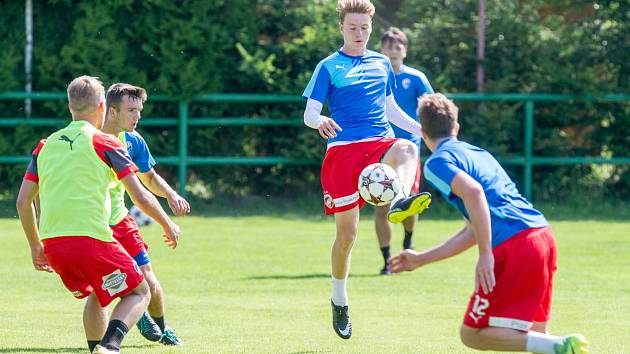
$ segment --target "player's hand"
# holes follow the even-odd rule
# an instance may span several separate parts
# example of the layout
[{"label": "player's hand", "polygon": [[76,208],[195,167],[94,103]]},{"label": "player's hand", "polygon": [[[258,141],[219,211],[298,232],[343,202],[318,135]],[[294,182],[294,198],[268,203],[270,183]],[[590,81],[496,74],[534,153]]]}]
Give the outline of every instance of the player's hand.
[{"label": "player's hand", "polygon": [[51,273],[54,271],[50,266],[41,244],[39,244],[36,246],[31,248],[31,252],[32,260],[34,267],[38,271],[43,271]]},{"label": "player's hand", "polygon": [[166,233],[162,236],[164,237],[164,241],[168,247],[174,249],[178,246],[179,239],[181,232],[179,226],[173,222],[169,223],[169,227],[163,229],[164,233]]},{"label": "player's hand", "polygon": [[484,294],[488,294],[493,290],[496,285],[496,282],[494,272],[494,257],[491,252],[487,252],[479,255],[478,263],[476,267],[475,288],[475,292],[479,291],[480,286]]},{"label": "player's hand", "polygon": [[190,212],[190,206],[188,202],[182,197],[179,194],[175,193],[172,195],[167,196],[167,200],[170,208],[176,216],[182,216]]},{"label": "player's hand", "polygon": [[423,265],[422,258],[421,254],[411,249],[407,249],[402,251],[399,255],[388,258],[388,270],[393,273],[399,273],[405,271],[411,271],[422,265]]},{"label": "player's hand", "polygon": [[337,136],[336,130],[337,131],[342,131],[341,127],[332,119],[328,117],[322,116],[323,120],[318,129],[318,131],[321,137],[325,139],[333,138]]}]

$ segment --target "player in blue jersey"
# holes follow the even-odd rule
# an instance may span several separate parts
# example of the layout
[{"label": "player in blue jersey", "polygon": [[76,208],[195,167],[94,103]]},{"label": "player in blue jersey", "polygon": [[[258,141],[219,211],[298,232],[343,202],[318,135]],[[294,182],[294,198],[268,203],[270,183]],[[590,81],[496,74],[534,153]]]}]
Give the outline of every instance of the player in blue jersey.
[{"label": "player in blue jersey", "polygon": [[[336,236],[332,249],[332,294],[331,301],[334,331],[343,339],[351,338],[352,328],[348,313],[348,301],[346,286],[352,247],[356,238],[360,207],[366,203],[359,197],[358,188],[359,174],[366,165],[378,162],[386,163],[395,169],[403,187],[391,204],[387,219],[397,224],[409,216],[423,212],[430,202],[430,195],[426,193],[411,196],[411,189],[417,169],[417,146],[408,140],[394,138],[389,121],[406,130],[420,135],[420,124],[411,118],[396,104],[393,94],[395,83],[394,74],[390,61],[386,56],[366,49],[371,30],[371,22],[375,9],[370,0],[339,0],[337,7],[340,18],[339,28],[344,40],[342,48],[320,62],[303,94],[307,102],[304,119],[306,125],[317,130],[322,137],[328,140],[326,155],[322,166],[321,179],[326,215],[335,214]],[[326,101],[331,117],[321,116],[321,110]]]},{"label": "player in blue jersey", "polygon": [[[175,215],[182,216],[190,211],[190,207],[187,201],[175,192],[168,184],[153,168],[156,164],[144,139],[135,129],[141,116],[143,105],[147,97],[146,92],[143,88],[123,83],[117,83],[110,86],[106,94],[107,114],[102,132],[117,136],[126,147],[132,160],[139,169],[137,175],[144,185],[155,195],[166,198],[171,209]],[[110,223],[114,236],[136,261],[149,285],[151,296],[151,300],[147,309],[138,321],[137,326],[141,334],[150,341],[157,341],[166,345],[179,345],[184,344],[172,328],[165,325],[164,312],[164,300],[163,289],[152,269],[147,251],[148,247],[141,236],[137,225],[128,212],[124,203],[124,190],[119,186],[111,191],[112,208],[112,216]]]},{"label": "player in blue jersey", "polygon": [[[406,114],[417,121],[417,111],[419,98],[425,94],[434,92],[425,74],[402,63],[407,56],[408,40],[405,34],[399,28],[391,27],[381,36],[381,52],[390,59],[395,75],[396,86],[392,88],[396,102]],[[384,261],[384,265],[380,272],[383,275],[390,274],[387,269],[387,261],[390,256],[390,246],[392,235],[392,226],[387,219],[388,206],[375,207],[375,227],[379,244]],[[413,134],[392,124],[393,131],[397,138],[402,138],[412,141],[418,148],[418,167],[412,190],[413,193],[419,193],[421,176],[420,159],[421,136]],[[404,232],[403,249],[412,248],[412,237],[417,218],[415,214],[402,221]]]},{"label": "player in blue jersey", "polygon": [[556,268],[556,247],[553,235],[545,217],[520,195],[513,182],[493,156],[483,149],[458,140],[457,136],[459,129],[457,107],[442,94],[432,94],[422,97],[419,111],[422,124],[422,134],[425,144],[433,153],[424,166],[424,177],[465,217],[466,225],[443,244],[422,252],[407,250],[389,260],[389,269],[393,272],[410,271],[424,265],[454,256],[477,244],[479,253],[475,279],[475,290],[470,299],[460,333],[462,342],[469,347],[480,350],[513,351],[527,351],[546,354],[563,353],[587,353],[588,341],[580,334],[558,337],[547,334],[547,325],[550,315],[553,279]]}]

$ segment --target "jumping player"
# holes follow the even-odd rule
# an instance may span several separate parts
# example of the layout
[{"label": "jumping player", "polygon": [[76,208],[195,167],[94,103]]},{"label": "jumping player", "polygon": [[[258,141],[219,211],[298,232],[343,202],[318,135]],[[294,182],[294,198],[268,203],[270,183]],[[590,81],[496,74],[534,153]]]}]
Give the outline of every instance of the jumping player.
[{"label": "jumping player", "polygon": [[[419,99],[422,95],[434,92],[424,73],[403,64],[408,48],[408,39],[404,32],[395,27],[391,27],[381,36],[381,52],[389,58],[394,72],[396,85],[393,90],[395,100],[402,110],[412,118],[417,120],[417,111]],[[380,249],[385,263],[379,274],[384,275],[390,274],[387,269],[387,261],[390,256],[390,246],[392,235],[392,226],[387,219],[388,206],[375,207],[375,227]],[[421,137],[400,128],[394,124],[392,124],[395,137],[410,140],[418,147],[418,169],[412,189],[412,193],[419,193],[421,176],[420,159]],[[404,230],[403,249],[412,248],[412,238],[417,216],[413,215],[402,221]]]},{"label": "jumping player", "polygon": [[[339,0],[337,7],[340,21],[339,28],[344,40],[342,48],[320,62],[303,94],[307,101],[304,117],[305,125],[317,130],[321,136],[328,140],[327,149],[321,172],[321,181],[326,215],[335,214],[336,236],[332,249],[332,294],[331,301],[334,331],[343,339],[349,339],[352,333],[352,327],[348,314],[348,301],[346,286],[352,247],[356,238],[360,207],[365,203],[359,196],[357,187],[359,175],[363,168],[372,163],[383,162],[393,167],[399,176],[403,189],[391,203],[388,215],[389,222],[398,223],[410,216],[423,212],[430,202],[430,194],[424,193],[411,196],[411,189],[416,173],[418,160],[416,144],[404,139],[395,139],[389,121],[410,132],[420,135],[420,125],[397,106],[393,96],[394,75],[390,61],[386,56],[365,49],[372,29],[372,18],[376,9],[369,0]],[[332,117],[320,116],[324,102],[327,102]]]},{"label": "jumping player", "polygon": [[[137,175],[144,185],[154,194],[166,198],[170,207],[175,215],[184,215],[190,211],[190,207],[187,201],[176,193],[154,169],[155,162],[144,139],[135,129],[140,119],[143,105],[147,98],[146,89],[123,83],[115,83],[107,90],[106,99],[107,114],[102,131],[118,137],[126,148],[132,160],[139,170]],[[159,342],[166,345],[182,345],[183,343],[172,328],[166,326],[164,318],[164,302],[163,289],[152,269],[147,251],[148,247],[141,237],[137,224],[130,215],[126,207],[124,198],[125,190],[123,185],[119,182],[111,191],[112,210],[110,223],[114,236],[134,259],[139,266],[149,286],[151,297],[147,310],[142,315],[137,324],[139,331],[147,340]]]},{"label": "jumping player", "polygon": [[485,150],[458,140],[458,108],[442,94],[430,94],[421,99],[420,113],[424,143],[433,153],[424,166],[424,176],[466,218],[466,225],[443,244],[422,252],[407,250],[389,260],[389,269],[393,272],[410,271],[424,265],[454,256],[477,244],[479,254],[475,279],[475,290],[469,301],[460,333],[462,342],[468,347],[479,350],[512,351],[526,351],[543,354],[588,352],[586,339],[580,334],[558,337],[547,334],[547,326],[550,316],[553,278],[556,271],[556,247],[554,237],[546,218],[520,195],[514,184],[497,161]]},{"label": "jumping player", "polygon": [[[67,90],[72,123],[40,142],[35,150],[21,186],[16,205],[25,234],[29,243],[35,270],[56,272],[68,290],[77,298],[87,298],[83,315],[83,322],[89,348],[96,353],[119,353],[120,345],[130,326],[136,322],[148,304],[149,298],[148,286],[136,263],[112,236],[109,226],[110,211],[109,188],[119,178],[136,204],[163,226],[167,245],[173,248],[177,246],[180,229],[161,210],[155,197],[144,189],[134,173],[137,169],[119,140],[100,132],[105,113],[104,87],[96,77],[81,76],[71,82]],[[117,297],[122,298],[114,309],[108,324],[106,306]],[[38,195],[41,205],[38,224],[33,202]]]}]

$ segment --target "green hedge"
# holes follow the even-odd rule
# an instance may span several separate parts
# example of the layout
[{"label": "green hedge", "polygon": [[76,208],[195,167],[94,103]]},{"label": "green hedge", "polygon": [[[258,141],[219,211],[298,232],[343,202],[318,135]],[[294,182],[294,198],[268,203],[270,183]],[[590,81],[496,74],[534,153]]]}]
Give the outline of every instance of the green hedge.
[{"label": "green hedge", "polygon": [[[337,27],[336,0],[245,0],[137,1],[123,0],[103,2],[59,0],[34,3],[34,28],[33,85],[35,91],[63,91],[70,80],[81,73],[98,76],[107,84],[121,80],[146,87],[150,93],[144,116],[177,116],[177,105],[151,102],[152,93],[183,97],[211,92],[276,93],[300,95],[318,61],[343,44]],[[588,93],[628,93],[630,86],[630,62],[626,59],[630,48],[630,3],[554,1],[490,1],[487,5],[486,78],[486,92]],[[409,34],[411,45],[407,63],[426,72],[436,90],[447,92],[470,92],[475,90],[477,1],[376,0],[377,12],[370,48],[378,48],[380,35],[389,24],[401,27]],[[535,156],[629,156],[626,147],[630,145],[630,103],[549,103],[536,105]],[[210,127],[191,129],[189,148],[197,155],[280,155],[319,159],[325,148],[315,132],[305,127]],[[293,195],[295,190],[318,190],[318,167],[192,167],[189,179],[190,189],[204,199],[220,195]],[[620,199],[630,197],[630,168],[626,166],[584,166],[536,167],[534,178],[536,199],[561,201],[578,193]],[[502,155],[522,153],[522,103],[461,103],[462,138]],[[19,1],[0,2],[0,91],[23,90],[24,3]],[[302,104],[192,104],[191,116],[247,116],[301,118]],[[50,128],[0,128],[0,155],[26,155]],[[140,127],[155,155],[176,155],[178,134],[172,128]],[[0,199],[14,199],[25,165],[0,165]],[[33,117],[68,116],[65,102],[34,102]],[[24,117],[22,102],[0,101],[1,116]],[[174,183],[176,170],[163,166],[161,171]],[[521,168],[507,168],[512,176],[520,182]]]}]

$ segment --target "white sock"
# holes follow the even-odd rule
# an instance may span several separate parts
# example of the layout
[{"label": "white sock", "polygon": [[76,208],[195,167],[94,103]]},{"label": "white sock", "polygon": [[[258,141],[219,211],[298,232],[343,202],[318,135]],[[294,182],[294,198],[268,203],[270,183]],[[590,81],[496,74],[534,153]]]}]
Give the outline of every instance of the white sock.
[{"label": "white sock", "polygon": [[346,290],[347,278],[341,279],[337,279],[332,275],[332,294],[331,298],[333,303],[338,306],[348,306],[348,299]]},{"label": "white sock", "polygon": [[562,338],[547,334],[533,331],[528,331],[527,337],[526,350],[533,353],[546,354],[555,354],[554,345]]}]

